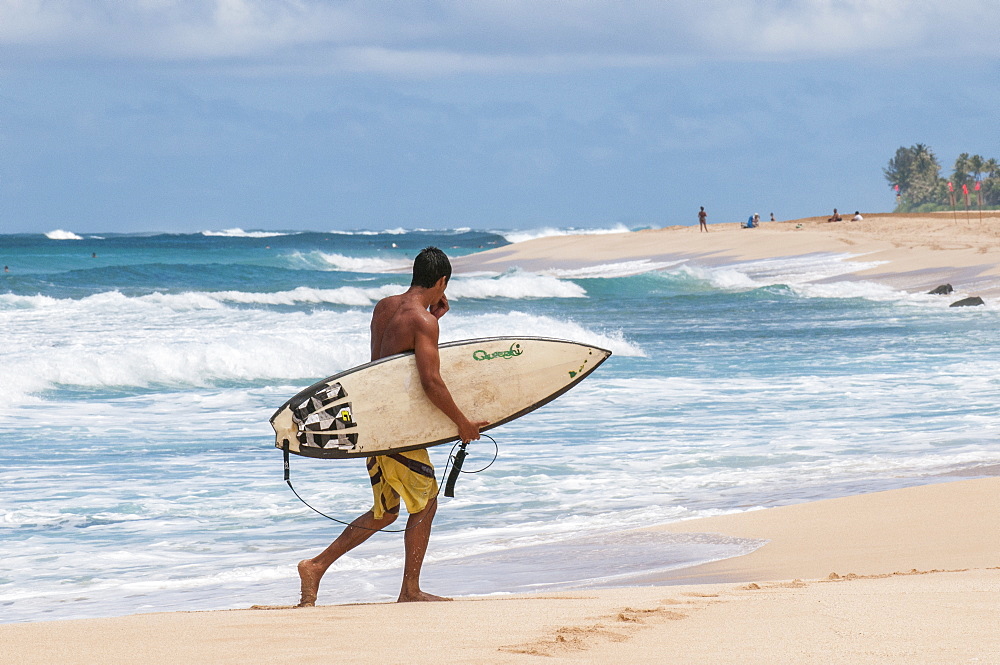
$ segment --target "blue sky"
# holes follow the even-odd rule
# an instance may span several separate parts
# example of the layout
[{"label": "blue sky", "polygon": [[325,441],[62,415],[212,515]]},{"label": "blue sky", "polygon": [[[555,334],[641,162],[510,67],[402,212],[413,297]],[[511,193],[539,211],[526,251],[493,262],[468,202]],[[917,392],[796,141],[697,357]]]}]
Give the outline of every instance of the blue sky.
[{"label": "blue sky", "polygon": [[1000,158],[1000,1],[797,0],[676,2],[576,0],[463,0],[452,2],[265,0],[0,0],[0,232],[196,231],[206,229],[337,229],[419,227],[657,226],[695,222],[698,205],[707,207],[710,222],[742,220],[755,211],[785,219],[843,210],[888,211],[895,202],[880,172],[899,146],[926,143],[948,170],[961,151]]}]

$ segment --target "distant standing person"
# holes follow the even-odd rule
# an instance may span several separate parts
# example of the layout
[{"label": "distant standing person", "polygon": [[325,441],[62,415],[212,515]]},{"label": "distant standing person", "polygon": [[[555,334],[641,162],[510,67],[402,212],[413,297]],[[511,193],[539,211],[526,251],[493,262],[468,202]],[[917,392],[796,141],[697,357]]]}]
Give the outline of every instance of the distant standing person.
[{"label": "distant standing person", "polygon": [[699,223],[700,227],[700,231],[708,232],[707,225],[707,213],[702,205],[698,214]]},{"label": "distant standing person", "polygon": [[771,212],[770,215],[770,220],[771,222],[775,222],[776,220],[773,212]]}]

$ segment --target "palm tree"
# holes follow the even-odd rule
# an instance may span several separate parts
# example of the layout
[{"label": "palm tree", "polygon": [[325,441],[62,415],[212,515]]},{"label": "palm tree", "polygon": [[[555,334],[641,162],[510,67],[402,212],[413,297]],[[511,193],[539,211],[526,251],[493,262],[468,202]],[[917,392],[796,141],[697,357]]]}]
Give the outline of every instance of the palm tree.
[{"label": "palm tree", "polygon": [[944,187],[943,181],[940,177],[940,165],[932,150],[924,144],[916,144],[910,149],[913,157],[909,202],[912,208],[927,203],[941,203]]},{"label": "palm tree", "polygon": [[985,206],[993,206],[1000,205],[1000,165],[995,157],[983,162],[982,171],[987,175],[982,184],[983,201]]},{"label": "palm tree", "polygon": [[901,199],[897,211],[907,211],[927,203],[940,203],[944,198],[944,184],[939,175],[940,165],[932,150],[924,144],[916,144],[908,148],[900,147],[883,172],[884,176],[892,188],[898,187]]},{"label": "palm tree", "polygon": [[909,189],[910,180],[912,172],[913,155],[911,148],[899,147],[894,157],[890,160],[888,165],[883,171],[884,176],[894,190],[897,186],[901,195]]},{"label": "palm tree", "polygon": [[958,157],[955,162],[952,180],[956,189],[960,189],[963,184],[969,185],[970,181],[971,159],[969,153],[961,153]]},{"label": "palm tree", "polygon": [[969,158],[968,168],[975,182],[979,182],[984,171],[985,160],[979,155],[974,155]]}]

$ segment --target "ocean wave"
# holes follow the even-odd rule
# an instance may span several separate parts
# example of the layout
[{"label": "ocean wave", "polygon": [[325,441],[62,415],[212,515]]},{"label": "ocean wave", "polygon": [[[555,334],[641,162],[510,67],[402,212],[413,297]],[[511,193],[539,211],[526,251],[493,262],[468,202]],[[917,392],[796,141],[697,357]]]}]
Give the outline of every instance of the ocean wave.
[{"label": "ocean wave", "polygon": [[399,285],[387,285],[373,288],[341,287],[334,289],[317,289],[306,287],[298,287],[289,291],[270,293],[251,293],[236,291],[213,292],[205,295],[222,302],[246,304],[281,305],[312,304],[328,304],[352,306],[365,306],[370,305],[385,297],[400,293],[406,288]]},{"label": "ocean wave", "polygon": [[551,276],[516,271],[495,277],[457,277],[452,279],[448,286],[447,295],[449,299],[458,300],[465,298],[475,299],[496,298],[525,299],[536,298],[586,298],[586,291],[574,282],[563,281]]},{"label": "ocean wave", "polygon": [[578,268],[570,268],[562,269],[556,268],[545,270],[544,274],[566,279],[607,278],[617,278],[659,271],[685,263],[681,260],[664,262],[652,261],[648,259],[618,262]]},{"label": "ocean wave", "polygon": [[804,256],[756,260],[716,266],[708,266],[686,263],[673,270],[667,271],[668,275],[683,276],[704,281],[713,287],[724,290],[746,290],[779,285],[786,286],[801,295],[813,297],[854,297],[879,294],[876,299],[897,300],[907,298],[909,294],[869,282],[854,280],[832,281],[837,278],[862,270],[875,267],[883,263],[875,261],[864,262],[857,260],[858,256],[846,254],[818,253]]},{"label": "ocean wave", "polygon": [[394,272],[410,268],[412,264],[411,259],[390,259],[378,257],[353,257],[335,253],[318,252],[319,256],[333,269],[346,272],[377,273]]},{"label": "ocean wave", "polygon": [[[409,287],[402,283],[370,287],[345,286],[332,289],[321,289],[302,287],[280,292],[248,292],[236,291],[196,292],[180,294],[153,294],[135,297],[139,300],[162,303],[178,311],[185,309],[212,309],[223,303],[272,305],[325,304],[363,307],[372,305],[382,298],[403,293]],[[586,296],[586,291],[576,284],[548,276],[525,273],[512,273],[494,277],[456,278],[451,280],[447,293],[449,300],[502,298],[513,299],[561,298],[581,298]]]},{"label": "ocean wave", "polygon": [[260,231],[245,231],[239,228],[233,228],[219,231],[213,231],[207,230],[201,232],[201,235],[208,237],[254,238],[266,238],[293,235],[289,233]]},{"label": "ocean wave", "polygon": [[285,257],[293,267],[299,267],[325,271],[337,271],[376,274],[385,273],[394,273],[410,269],[412,265],[412,260],[403,258],[363,257],[356,257],[335,253],[322,252],[317,250],[308,252],[292,252]]},{"label": "ocean wave", "polygon": [[[332,230],[328,232],[336,235],[359,236],[395,235],[401,235],[411,232],[401,227],[381,230]],[[415,231],[425,231],[422,229],[415,229]]]},{"label": "ocean wave", "polygon": [[[5,362],[0,368],[0,406],[33,401],[40,392],[53,389],[134,391],[167,387],[206,387],[249,382],[310,381],[368,361],[370,313],[366,310],[299,312],[229,308],[201,293],[195,302],[182,296],[159,295],[130,298],[118,293],[110,293],[79,300],[44,300],[45,310],[34,312],[28,321],[22,312],[7,312],[0,320],[5,329]],[[470,315],[450,313],[441,341],[508,335],[555,337],[594,344],[625,356],[643,356],[643,350],[626,339],[620,330],[591,330],[573,321],[515,311],[500,314]]]},{"label": "ocean wave", "polygon": [[[61,309],[67,312],[93,311],[100,308],[118,312],[152,312],[156,310],[178,312],[225,309],[228,304],[278,306],[291,306],[303,304],[321,304],[363,307],[372,305],[382,298],[402,293],[408,288],[405,283],[367,287],[345,286],[332,289],[322,289],[303,287],[278,292],[212,291],[197,291],[178,293],[154,293],[132,296],[116,291],[103,292],[80,299],[58,298],[41,295],[0,294],[0,312],[18,310],[52,310]],[[550,276],[516,272],[493,277],[455,278],[450,283],[447,294],[450,300],[499,298],[516,299],[563,298],[586,298],[586,291],[574,282],[562,281]]]},{"label": "ocean wave", "polygon": [[500,335],[546,337],[581,342],[607,349],[620,356],[645,357],[645,353],[641,347],[626,339],[623,332],[619,329],[598,331],[589,329],[571,320],[514,311],[501,314],[489,314],[454,317],[447,326],[443,326],[441,342]]},{"label": "ocean wave", "polygon": [[0,375],[0,404],[21,402],[32,395],[57,387],[79,390],[132,390],[165,387],[205,387],[235,382],[274,381],[311,378],[362,363],[368,359],[368,313],[353,312],[316,316],[301,314],[279,315],[253,311],[236,316],[230,311],[201,311],[158,316],[118,315],[103,325],[94,314],[74,318],[81,331],[64,333],[60,339],[56,330],[44,331],[48,346],[37,350],[23,334],[8,351]]},{"label": "ocean wave", "polygon": [[573,228],[562,228],[548,227],[537,229],[505,231],[493,231],[502,236],[510,243],[514,243],[546,237],[574,235],[598,235],[622,233],[627,233],[632,230],[621,223],[611,228],[583,228],[579,229]]},{"label": "ocean wave", "polygon": [[45,233],[44,235],[51,240],[83,240],[83,238],[75,233],[74,232],[60,229],[56,229]]},{"label": "ocean wave", "polygon": [[88,312],[103,308],[128,316],[140,313],[172,312],[177,313],[205,310],[218,310],[227,309],[227,304],[257,304],[271,306],[306,304],[325,304],[355,306],[368,306],[387,296],[403,292],[407,287],[400,285],[385,285],[371,288],[343,287],[332,289],[318,289],[303,287],[281,292],[244,292],[240,291],[188,292],[175,294],[155,293],[137,296],[127,296],[117,291],[96,294],[82,299],[59,299],[46,296],[24,296],[0,294],[0,311],[32,309],[41,310],[60,310],[77,313]]}]

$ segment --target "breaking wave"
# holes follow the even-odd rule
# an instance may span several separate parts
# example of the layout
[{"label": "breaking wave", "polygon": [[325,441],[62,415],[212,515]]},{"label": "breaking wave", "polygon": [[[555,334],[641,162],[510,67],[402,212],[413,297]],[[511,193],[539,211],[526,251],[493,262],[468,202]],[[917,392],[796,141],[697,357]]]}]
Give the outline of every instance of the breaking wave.
[{"label": "breaking wave", "polygon": [[293,234],[279,232],[257,231],[245,231],[239,228],[234,228],[218,231],[202,231],[201,235],[208,237],[254,238],[264,238],[285,236]]},{"label": "breaking wave", "polygon": [[586,228],[580,229],[547,227],[538,229],[506,231],[496,231],[510,243],[514,243],[546,237],[576,235],[601,235],[631,232],[629,228],[620,224],[612,228],[596,229]]},{"label": "breaking wave", "polygon": [[44,235],[51,240],[82,240],[83,238],[75,233],[74,232],[60,229],[56,229],[45,233]]}]

